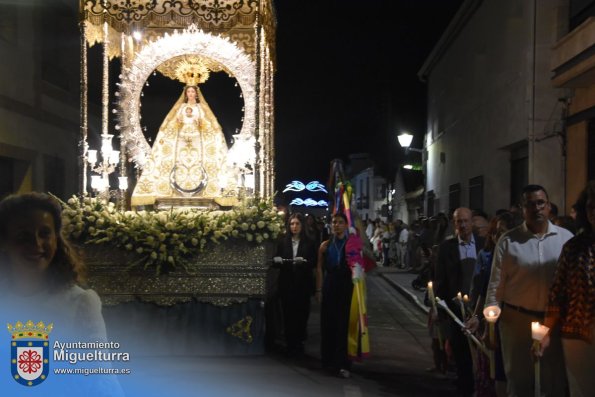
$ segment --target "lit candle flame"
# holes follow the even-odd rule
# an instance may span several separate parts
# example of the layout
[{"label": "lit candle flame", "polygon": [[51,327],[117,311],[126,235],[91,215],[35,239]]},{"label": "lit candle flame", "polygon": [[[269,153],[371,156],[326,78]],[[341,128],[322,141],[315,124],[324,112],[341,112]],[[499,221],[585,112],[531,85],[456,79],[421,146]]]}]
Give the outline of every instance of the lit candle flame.
[{"label": "lit candle flame", "polygon": [[531,325],[533,331],[534,331],[538,330],[540,326],[539,322],[532,322]]}]

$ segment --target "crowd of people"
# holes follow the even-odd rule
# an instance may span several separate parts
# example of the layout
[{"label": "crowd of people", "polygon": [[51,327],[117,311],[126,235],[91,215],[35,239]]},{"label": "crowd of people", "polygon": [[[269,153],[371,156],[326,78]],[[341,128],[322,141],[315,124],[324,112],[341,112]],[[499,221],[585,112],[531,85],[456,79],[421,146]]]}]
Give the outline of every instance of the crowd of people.
[{"label": "crowd of people", "polygon": [[[588,396],[595,387],[595,377],[591,376],[595,363],[593,337],[595,330],[595,181],[590,181],[573,207],[573,217],[558,216],[545,188],[536,184],[524,187],[520,205],[498,211],[490,218],[483,212],[463,207],[454,210],[451,221],[446,214],[420,219],[407,226],[400,220],[387,224],[380,221],[355,222],[357,232],[363,242],[362,255],[382,266],[391,266],[419,273],[414,285],[423,289],[432,280],[432,294],[443,299],[455,318],[444,311],[430,311],[429,322],[436,371],[446,372],[452,363],[456,369],[458,390],[462,396],[528,396],[534,393],[533,360],[541,360],[541,390],[548,396]],[[288,216],[286,232],[280,239],[273,263],[276,291],[267,302],[267,343],[270,348],[282,333],[288,356],[303,355],[312,298],[321,305],[321,358],[323,367],[344,378],[350,377],[351,358],[348,354],[348,324],[356,269],[348,264],[348,217],[341,213],[334,214],[328,228],[316,217],[295,213]],[[83,337],[98,340],[106,339],[99,297],[92,290],[84,289],[80,262],[61,233],[61,208],[52,198],[43,194],[32,193],[7,197],[0,203],[0,253],[2,257],[0,279],[4,300],[21,304],[34,300],[36,305],[73,309],[69,311],[60,310],[65,326]],[[499,314],[495,338],[488,335],[483,308],[496,307]],[[530,325],[534,321],[548,326],[548,331],[538,347],[533,344]],[[483,351],[469,342],[470,334],[484,340],[494,359],[489,362]],[[460,296],[468,296],[461,310]]]},{"label": "crowd of people", "polygon": [[[399,236],[408,228],[397,221],[392,228],[386,228],[389,250],[385,265],[409,268],[420,274],[414,285],[420,288],[429,287],[427,281],[432,281],[432,293],[444,300],[449,310],[430,311],[429,325],[434,355],[434,371],[446,372],[451,364],[456,369],[458,390],[461,396],[534,396],[535,380],[534,361],[540,359],[541,376],[537,381],[546,396],[587,396],[595,385],[592,373],[595,360],[593,338],[595,327],[595,291],[593,284],[595,257],[595,180],[587,185],[573,209],[573,216],[558,216],[556,207],[550,202],[546,189],[538,185],[527,185],[523,191],[520,205],[506,210],[499,210],[492,218],[481,212],[462,207],[453,212],[451,230],[443,215],[415,222],[409,229],[404,263],[390,253],[391,240],[401,243]],[[532,342],[531,322],[544,324],[550,329],[538,348]],[[494,313],[500,313],[495,329],[495,337],[490,338],[483,308],[495,308]],[[469,340],[472,335],[483,341],[493,359]],[[469,296],[461,309],[460,296]]]}]

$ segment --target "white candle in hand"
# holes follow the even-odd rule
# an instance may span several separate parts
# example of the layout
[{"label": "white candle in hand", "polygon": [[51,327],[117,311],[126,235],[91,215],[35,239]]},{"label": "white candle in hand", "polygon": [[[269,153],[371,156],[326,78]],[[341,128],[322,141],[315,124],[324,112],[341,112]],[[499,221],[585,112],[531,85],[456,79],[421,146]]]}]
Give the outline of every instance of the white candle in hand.
[{"label": "white candle in hand", "polygon": [[493,305],[495,306],[489,306],[485,308],[484,307],[483,314],[487,322],[491,323],[495,323],[499,317],[501,313],[501,309],[497,306]]},{"label": "white candle in hand", "polygon": [[542,325],[538,322],[532,322],[531,324],[532,338],[533,340],[538,341],[540,342],[547,333],[549,330],[549,328],[543,325]]},{"label": "white candle in hand", "polygon": [[463,322],[464,321],[466,316],[465,309],[461,292],[458,292],[456,297],[459,303],[462,317]]}]

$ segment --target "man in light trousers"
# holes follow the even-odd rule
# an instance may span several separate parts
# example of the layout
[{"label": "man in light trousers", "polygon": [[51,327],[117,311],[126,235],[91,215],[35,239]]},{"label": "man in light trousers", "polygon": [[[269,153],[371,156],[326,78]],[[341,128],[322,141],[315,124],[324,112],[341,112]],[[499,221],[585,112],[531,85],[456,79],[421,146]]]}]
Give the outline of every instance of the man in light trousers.
[{"label": "man in light trousers", "polygon": [[[491,275],[486,298],[486,306],[497,305],[502,309],[499,323],[501,338],[501,346],[507,380],[507,396],[525,397],[534,395],[534,362],[530,351],[532,345],[531,322],[543,322],[548,296],[548,291],[553,279],[555,268],[564,243],[572,237],[572,233],[549,222],[550,204],[547,192],[541,185],[528,185],[523,189],[522,200],[524,223],[505,234],[499,240],[495,249]],[[547,396],[566,396],[566,375],[559,333],[553,332],[550,349],[541,361],[541,391]]]}]

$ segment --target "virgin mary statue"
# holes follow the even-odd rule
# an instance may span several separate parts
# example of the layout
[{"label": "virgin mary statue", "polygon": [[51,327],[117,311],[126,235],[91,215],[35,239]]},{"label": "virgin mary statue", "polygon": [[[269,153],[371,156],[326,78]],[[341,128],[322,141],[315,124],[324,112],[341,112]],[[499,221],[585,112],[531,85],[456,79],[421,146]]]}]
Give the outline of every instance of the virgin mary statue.
[{"label": "virgin mary statue", "polygon": [[226,179],[224,174],[228,148],[220,125],[205,100],[197,86],[188,85],[167,115],[160,127],[148,158],[132,195],[131,206],[152,205],[160,198],[187,198],[191,197],[212,198],[219,197]]}]

